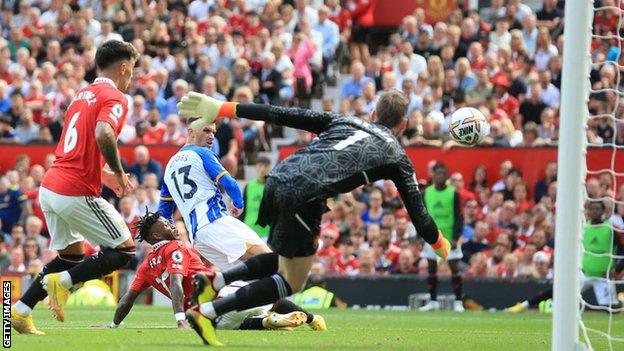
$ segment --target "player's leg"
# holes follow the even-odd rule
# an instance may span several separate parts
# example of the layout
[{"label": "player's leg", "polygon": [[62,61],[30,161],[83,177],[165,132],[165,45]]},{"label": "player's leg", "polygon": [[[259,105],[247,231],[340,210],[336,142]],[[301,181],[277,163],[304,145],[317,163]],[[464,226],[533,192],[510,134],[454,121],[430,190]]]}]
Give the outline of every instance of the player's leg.
[{"label": "player's leg", "polygon": [[448,262],[452,275],[451,281],[455,296],[454,311],[459,312],[464,312],[463,301],[462,302],[463,296],[462,290],[463,284],[462,279],[459,268],[460,259],[449,259]]},{"label": "player's leg", "polygon": [[526,310],[531,307],[538,307],[541,301],[545,301],[553,297],[553,288],[548,288],[547,290],[541,291],[537,294],[531,298],[522,302],[515,304],[515,305],[505,309],[506,312],[518,313]]},{"label": "player's leg", "polygon": [[15,304],[12,308],[12,325],[19,333],[36,334],[42,334],[35,327],[31,315],[32,310],[36,304],[48,295],[42,284],[43,277],[49,274],[62,271],[71,268],[83,261],[84,251],[82,244],[84,238],[78,233],[72,230],[67,222],[58,215],[56,211],[63,211],[68,204],[57,198],[57,194],[51,192],[44,188],[40,189],[40,202],[52,240],[51,245],[51,249],[66,249],[64,250],[59,250],[59,255],[44,266],[31,285],[20,299]]},{"label": "player's leg", "polygon": [[230,284],[235,281],[242,280],[244,281],[260,279],[277,273],[278,269],[278,254],[271,252],[255,255],[244,261],[234,264],[229,268],[221,272],[217,272],[212,282],[213,287],[217,291]]},{"label": "player's leg", "polygon": [[309,272],[312,265],[318,244],[317,238],[321,215],[325,208],[319,203],[310,203],[298,213],[287,213],[279,217],[272,229],[269,241],[271,245],[279,255],[279,273],[270,276],[256,281],[239,289],[234,294],[200,305],[200,311],[205,317],[213,319],[217,316],[235,310],[239,311],[267,304],[271,304],[301,290],[305,284]]},{"label": "player's leg", "polygon": [[[90,257],[79,264],[67,270],[57,273],[50,274],[44,277],[42,282],[47,291],[50,298],[50,305],[59,320],[64,320],[64,306],[69,296],[69,290],[73,285],[93,279],[97,279],[122,267],[134,257],[136,249],[130,233],[121,216],[110,203],[101,198],[87,196],[83,197],[66,197],[65,201],[69,203],[67,210],[60,214],[73,230],[79,232],[93,244],[105,247],[102,251]],[[56,248],[51,244],[51,248]]]},{"label": "player's leg", "polygon": [[425,305],[418,310],[420,311],[426,311],[439,310],[439,303],[437,300],[437,296],[438,278],[437,271],[438,267],[437,260],[427,257],[428,265],[428,276],[427,281],[428,289],[430,296],[430,301]]},{"label": "player's leg", "polygon": [[291,312],[298,311],[303,312],[306,316],[306,323],[314,330],[319,331],[323,331],[328,330],[324,319],[321,315],[313,314],[290,301],[285,299],[277,301],[270,310],[282,315],[287,314]]}]

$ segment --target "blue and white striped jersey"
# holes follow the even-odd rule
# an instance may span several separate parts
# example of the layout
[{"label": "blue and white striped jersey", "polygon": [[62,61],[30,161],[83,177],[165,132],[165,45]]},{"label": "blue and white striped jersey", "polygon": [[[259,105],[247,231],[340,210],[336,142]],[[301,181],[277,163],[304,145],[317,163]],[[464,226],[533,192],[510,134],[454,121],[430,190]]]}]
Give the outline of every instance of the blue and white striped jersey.
[{"label": "blue and white striped jersey", "polygon": [[218,160],[216,155],[209,149],[195,145],[187,145],[182,148],[170,159],[163,174],[163,184],[161,190],[161,200],[159,209],[166,218],[170,220],[173,212],[173,202],[180,211],[182,215],[191,240],[193,240],[197,230],[221,217],[229,215],[219,185],[223,186],[227,193],[232,199],[235,206],[239,208],[243,207],[241,192],[236,182],[223,167]]}]

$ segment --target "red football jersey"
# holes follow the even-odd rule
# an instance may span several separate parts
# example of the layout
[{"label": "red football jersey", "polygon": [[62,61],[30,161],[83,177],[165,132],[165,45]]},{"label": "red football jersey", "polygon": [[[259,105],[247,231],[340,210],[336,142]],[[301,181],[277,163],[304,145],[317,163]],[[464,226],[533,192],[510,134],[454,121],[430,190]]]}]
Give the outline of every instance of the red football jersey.
[{"label": "red football jersey", "polygon": [[153,245],[153,251],[149,253],[147,257],[138,268],[134,279],[129,290],[140,292],[151,286],[170,298],[170,274],[183,274],[183,279],[182,283],[183,287],[185,308],[190,308],[190,299],[194,289],[193,282],[193,276],[197,273],[201,272],[213,275],[214,273],[208,268],[203,263],[198,252],[188,244],[181,241],[173,240],[175,241],[162,241]]},{"label": "red football jersey", "polygon": [[51,167],[46,173],[42,182],[42,186],[58,194],[69,196],[99,196],[101,191],[101,173],[105,163],[100,153],[95,137],[96,122],[103,121],[110,124],[118,137],[128,112],[127,100],[124,94],[118,90],[112,80],[105,78],[97,78],[93,83],[78,91],[67,110],[62,134],[55,152],[56,159]]}]

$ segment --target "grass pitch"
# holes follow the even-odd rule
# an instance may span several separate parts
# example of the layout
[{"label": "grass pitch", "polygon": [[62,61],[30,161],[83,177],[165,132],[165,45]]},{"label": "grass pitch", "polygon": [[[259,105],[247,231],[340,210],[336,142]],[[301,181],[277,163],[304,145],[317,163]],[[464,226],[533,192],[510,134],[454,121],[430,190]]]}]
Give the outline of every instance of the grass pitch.
[{"label": "grass pitch", "polygon": [[[234,350],[467,350],[548,350],[550,346],[551,315],[532,312],[517,314],[481,312],[468,312],[461,314],[450,312],[421,313],[410,311],[328,310],[320,313],[325,317],[329,328],[328,332],[313,332],[306,325],[292,332],[264,331],[220,331],[219,337],[227,346],[221,349]],[[47,333],[43,336],[23,336],[13,332],[11,349],[32,351],[101,350],[195,350],[204,347],[200,340],[192,330],[178,331],[170,308],[159,308],[147,306],[135,306],[120,328],[115,330],[92,326],[110,324],[114,309],[73,308],[66,311],[66,323],[57,323],[45,308],[39,305],[34,314],[36,326]],[[604,313],[585,313],[582,318],[589,327],[607,331],[609,316]],[[624,337],[624,314],[613,315],[612,336]],[[596,335],[592,335],[592,345],[595,350],[610,350],[606,338]],[[624,350],[624,343],[613,343],[613,350]]]}]

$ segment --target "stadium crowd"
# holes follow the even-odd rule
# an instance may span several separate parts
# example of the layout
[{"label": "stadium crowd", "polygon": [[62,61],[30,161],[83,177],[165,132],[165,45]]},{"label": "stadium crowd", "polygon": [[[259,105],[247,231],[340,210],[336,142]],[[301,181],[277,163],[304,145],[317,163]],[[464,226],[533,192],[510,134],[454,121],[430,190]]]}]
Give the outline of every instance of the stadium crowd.
[{"label": "stadium crowd", "polygon": [[[96,77],[93,55],[98,45],[112,38],[132,42],[142,55],[128,93],[129,113],[119,142],[135,145],[135,164],[127,165],[138,186],[132,195],[117,200],[106,192],[130,226],[144,209],[157,210],[162,165],[149,157],[150,144],[184,145],[187,127],[178,116],[175,105],[188,90],[200,91],[217,99],[309,107],[314,99],[321,99],[323,109],[368,118],[380,94],[395,87],[410,96],[409,125],[401,139],[405,146],[454,147],[448,136],[449,114],[459,107],[472,106],[481,110],[491,123],[490,135],[482,142],[483,146],[502,147],[557,146],[562,63],[563,11],[557,0],[546,0],[535,10],[518,0],[493,0],[491,6],[478,10],[454,10],[447,21],[428,25],[422,8],[405,17],[386,45],[371,47],[371,21],[363,15],[374,0],[232,0],[75,2],[15,0],[2,2],[0,52],[0,143],[57,144],[62,130],[64,112],[78,90]],[[450,173],[448,181],[460,195],[463,224],[459,241],[464,253],[462,270],[467,277],[551,278],[557,164],[547,164],[543,179],[534,185],[523,182],[522,170],[505,160],[496,175],[486,174],[484,167],[476,165],[472,174]],[[324,218],[314,272],[355,275],[386,274],[427,274],[427,259],[421,259],[422,247],[392,182],[386,180],[335,198]],[[37,200],[41,178],[55,158],[49,154],[44,165],[32,164],[25,154],[0,179],[0,216],[1,222],[0,271],[34,273],[56,253],[47,249],[47,227]],[[613,113],[615,117],[589,118],[588,141],[593,144],[624,145],[624,100],[619,100],[617,90],[621,88],[617,65],[597,64],[591,71],[590,113],[597,115]],[[242,119],[218,121],[216,152],[230,173],[237,174],[238,165],[256,163],[255,151],[269,151],[271,138],[281,134],[278,128]],[[624,185],[615,184],[609,173],[586,182],[589,198],[610,197],[624,201]],[[598,39],[592,43],[593,62],[622,61],[617,41]],[[618,34],[618,10],[599,11],[594,20],[594,31],[604,36]],[[624,206],[605,201],[605,218],[624,231]],[[324,94],[324,89],[338,84],[339,98]],[[312,136],[300,133],[297,144],[308,143]],[[449,267],[441,264],[439,275],[450,275]],[[430,174],[423,176],[423,188],[432,180]],[[602,0],[603,6],[613,6],[614,0]],[[180,231],[185,231],[182,221],[177,222]]]}]

